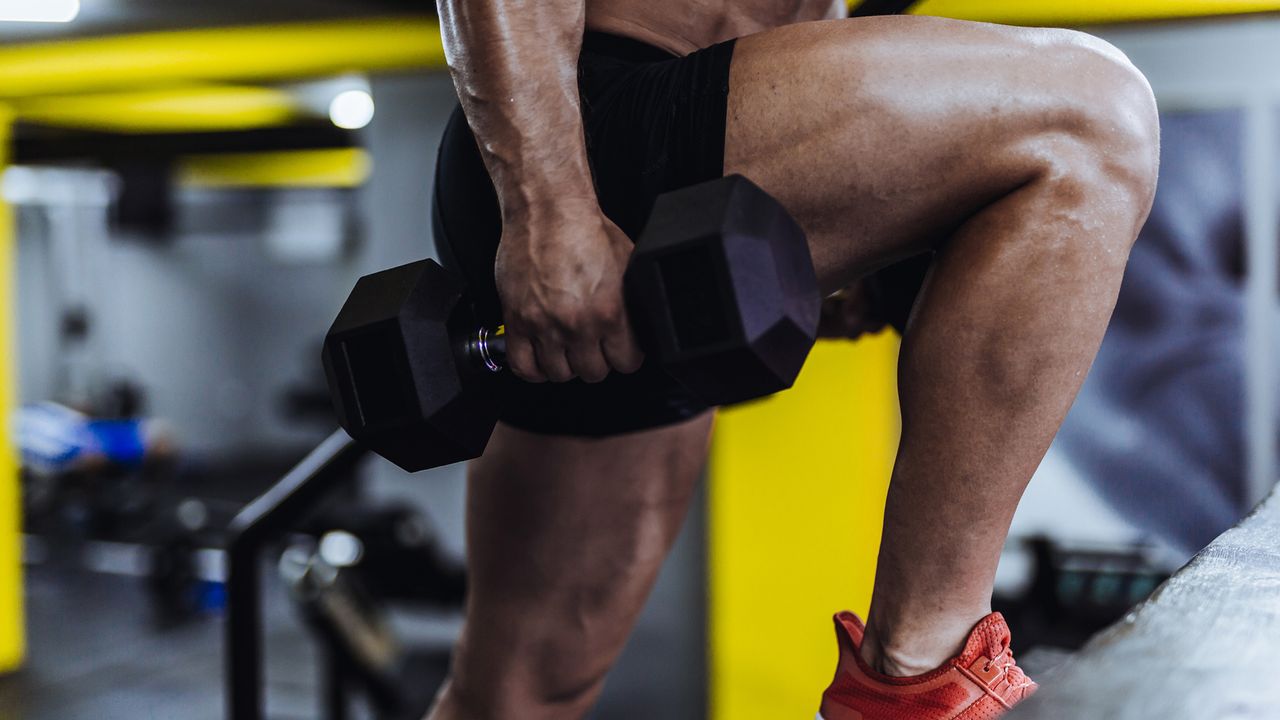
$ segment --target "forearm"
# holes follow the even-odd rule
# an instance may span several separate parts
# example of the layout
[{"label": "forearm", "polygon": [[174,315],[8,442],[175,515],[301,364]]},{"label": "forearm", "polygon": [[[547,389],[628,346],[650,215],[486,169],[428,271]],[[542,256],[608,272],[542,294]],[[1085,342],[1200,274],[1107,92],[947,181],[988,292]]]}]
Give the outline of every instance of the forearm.
[{"label": "forearm", "polygon": [[585,0],[438,0],[446,54],[460,99],[496,188],[505,217],[527,213],[548,198],[592,200],[595,196],[586,155],[577,82],[577,64],[584,29]]}]

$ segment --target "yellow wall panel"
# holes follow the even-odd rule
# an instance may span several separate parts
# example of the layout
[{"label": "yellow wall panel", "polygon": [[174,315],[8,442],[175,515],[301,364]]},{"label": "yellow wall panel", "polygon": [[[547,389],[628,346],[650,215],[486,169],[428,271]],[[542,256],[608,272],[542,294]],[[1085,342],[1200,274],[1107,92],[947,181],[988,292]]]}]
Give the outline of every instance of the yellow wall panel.
[{"label": "yellow wall panel", "polygon": [[717,421],[709,470],[709,648],[711,717],[717,720],[767,720],[811,718],[817,712],[820,694],[833,675],[837,650],[830,615],[847,607],[865,615],[869,606],[886,491],[900,429],[896,392],[897,337],[891,332],[857,342],[819,343],[794,388],[761,402],[723,411]]},{"label": "yellow wall panel", "polygon": [[[23,600],[22,588],[20,494],[16,449],[13,443],[13,432],[10,424],[17,404],[14,358],[15,309],[14,264],[16,245],[13,214],[0,195],[0,673],[17,669],[23,660],[25,642],[22,604]],[[10,142],[11,112],[0,104],[0,175],[6,165]]]}]

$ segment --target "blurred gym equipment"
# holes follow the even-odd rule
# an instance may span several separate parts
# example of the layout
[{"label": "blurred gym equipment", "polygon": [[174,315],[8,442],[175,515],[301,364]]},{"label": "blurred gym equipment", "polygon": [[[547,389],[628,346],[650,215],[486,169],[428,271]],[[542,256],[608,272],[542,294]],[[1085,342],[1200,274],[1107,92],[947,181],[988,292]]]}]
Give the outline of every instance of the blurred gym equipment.
[{"label": "blurred gym equipment", "polygon": [[364,506],[345,502],[327,513],[322,504],[355,483],[358,464],[367,453],[342,430],[337,430],[268,491],[243,509],[231,523],[228,546],[228,613],[226,627],[227,713],[232,720],[263,719],[263,610],[261,561],[265,552],[283,540],[292,539],[277,565],[302,615],[322,646],[325,672],[323,705],[329,720],[346,718],[351,691],[364,696],[384,720],[421,717],[447,667],[447,651],[403,648],[388,626],[387,607],[408,603],[438,607],[458,607],[466,587],[463,569],[440,552],[428,523],[413,509],[396,505]]},{"label": "blurred gym equipment", "polygon": [[1239,525],[1220,536],[1135,611],[1095,639],[1046,682],[1038,693],[1009,716],[1013,720],[1104,718],[1113,720],[1219,718],[1261,719],[1275,717],[1280,704],[1280,683],[1276,683],[1276,669],[1280,662],[1280,570],[1275,554],[1280,544],[1280,494],[1276,494]]},{"label": "blurred gym equipment", "polygon": [[1046,536],[1027,538],[1024,544],[1032,559],[1031,578],[1024,591],[1013,595],[997,593],[992,600],[993,609],[1002,613],[1019,639],[1020,647],[1077,648],[1097,632],[1118,621],[1169,577],[1169,572],[1151,557],[1153,553],[1142,547],[1081,547],[1057,542]]},{"label": "blurred gym equipment", "polygon": [[433,529],[421,513],[404,505],[368,506],[346,504],[305,524],[307,536],[295,538],[280,557],[279,571],[297,607],[319,646],[324,667],[320,693],[326,719],[344,718],[349,711],[350,694],[362,696],[379,718],[387,720],[419,720],[425,713],[449,666],[449,649],[438,645],[415,648],[398,639],[389,614],[396,604],[455,609],[461,606],[466,581],[462,565],[445,557],[436,545]]}]

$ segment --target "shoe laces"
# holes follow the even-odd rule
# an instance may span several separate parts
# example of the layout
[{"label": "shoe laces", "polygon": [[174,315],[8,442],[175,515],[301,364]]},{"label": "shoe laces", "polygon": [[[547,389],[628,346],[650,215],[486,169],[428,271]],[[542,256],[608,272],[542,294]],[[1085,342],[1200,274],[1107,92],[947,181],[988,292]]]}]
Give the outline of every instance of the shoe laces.
[{"label": "shoe laces", "polygon": [[984,673],[990,672],[993,667],[998,670],[997,675],[992,679],[991,684],[993,688],[1001,681],[1005,683],[1001,694],[1008,696],[1016,695],[1019,697],[1035,684],[1016,663],[1009,644],[1005,643],[999,652],[984,665],[983,669]]}]

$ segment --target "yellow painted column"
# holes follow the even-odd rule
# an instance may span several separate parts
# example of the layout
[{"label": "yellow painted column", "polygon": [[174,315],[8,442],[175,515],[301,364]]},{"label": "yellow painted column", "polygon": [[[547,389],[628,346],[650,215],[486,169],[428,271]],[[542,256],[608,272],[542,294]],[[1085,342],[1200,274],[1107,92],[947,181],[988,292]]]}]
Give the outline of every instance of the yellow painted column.
[{"label": "yellow painted column", "polygon": [[767,400],[722,412],[717,422],[709,471],[709,620],[710,716],[716,720],[767,720],[812,718],[817,712],[820,695],[834,673],[837,651],[831,616],[838,610],[851,609],[865,616],[869,606],[886,492],[900,430],[896,390],[897,335],[889,332],[859,341],[819,343],[794,388]]},{"label": "yellow painted column", "polygon": [[[0,194],[0,673],[15,670],[22,664],[25,648],[21,554],[21,506],[17,456],[11,423],[17,405],[15,336],[16,302],[14,262],[16,254],[16,236],[13,213]],[[0,105],[0,176],[7,165],[13,114],[4,105]]]}]

